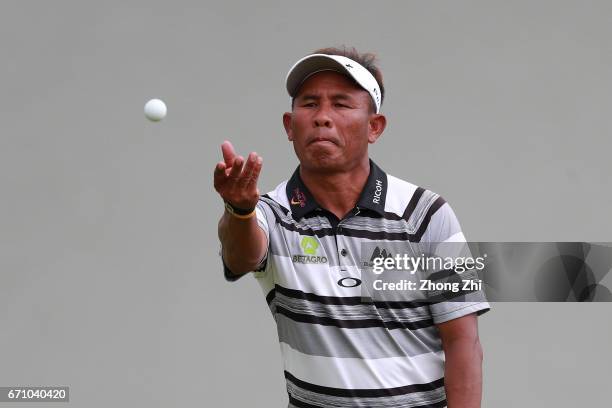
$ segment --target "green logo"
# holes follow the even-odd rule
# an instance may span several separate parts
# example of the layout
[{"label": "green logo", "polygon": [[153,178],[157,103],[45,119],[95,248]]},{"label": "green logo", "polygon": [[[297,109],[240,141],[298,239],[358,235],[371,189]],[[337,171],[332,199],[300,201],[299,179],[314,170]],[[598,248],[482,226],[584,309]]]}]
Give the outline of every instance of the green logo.
[{"label": "green logo", "polygon": [[309,236],[304,236],[301,241],[301,246],[303,250],[304,253],[308,255],[315,255],[319,245],[318,241],[314,238]]},{"label": "green logo", "polygon": [[320,256],[316,255],[318,249],[320,245],[318,241],[315,237],[307,236],[303,236],[300,243],[302,250],[305,255],[293,255],[292,257],[293,263],[310,264],[324,264],[328,262],[327,256]]}]

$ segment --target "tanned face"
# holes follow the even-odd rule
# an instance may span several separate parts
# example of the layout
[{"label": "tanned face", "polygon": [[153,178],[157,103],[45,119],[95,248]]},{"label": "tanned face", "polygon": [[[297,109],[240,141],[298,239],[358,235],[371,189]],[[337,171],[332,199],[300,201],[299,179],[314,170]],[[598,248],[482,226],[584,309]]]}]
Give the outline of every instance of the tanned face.
[{"label": "tanned face", "polygon": [[375,142],[384,129],[386,122],[383,115],[375,114],[372,110],[372,101],[370,95],[346,76],[334,71],[323,71],[309,77],[302,85],[294,100],[293,112],[284,114],[283,121],[289,140],[293,142],[294,149],[304,169],[315,172],[329,172],[346,171],[361,165],[367,165],[368,157],[368,144]]}]

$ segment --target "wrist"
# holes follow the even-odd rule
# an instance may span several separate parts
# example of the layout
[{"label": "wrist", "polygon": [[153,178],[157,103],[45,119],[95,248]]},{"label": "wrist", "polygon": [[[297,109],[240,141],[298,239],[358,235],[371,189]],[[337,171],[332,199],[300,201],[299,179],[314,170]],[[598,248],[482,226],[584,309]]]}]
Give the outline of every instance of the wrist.
[{"label": "wrist", "polygon": [[240,219],[250,219],[256,215],[255,207],[247,209],[236,207],[227,201],[224,200],[224,205],[225,211],[233,217]]}]

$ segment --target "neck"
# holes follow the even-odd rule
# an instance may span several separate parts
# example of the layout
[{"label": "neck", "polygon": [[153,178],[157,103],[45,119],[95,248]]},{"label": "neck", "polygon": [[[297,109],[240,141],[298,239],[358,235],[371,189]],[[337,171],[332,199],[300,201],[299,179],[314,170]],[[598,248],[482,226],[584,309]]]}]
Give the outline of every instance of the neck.
[{"label": "neck", "polygon": [[302,166],[300,166],[300,177],[314,198],[321,206],[341,219],[350,211],[354,208],[367,181],[370,171],[370,166],[369,161],[366,157],[366,160],[353,168],[339,172],[316,172]]}]

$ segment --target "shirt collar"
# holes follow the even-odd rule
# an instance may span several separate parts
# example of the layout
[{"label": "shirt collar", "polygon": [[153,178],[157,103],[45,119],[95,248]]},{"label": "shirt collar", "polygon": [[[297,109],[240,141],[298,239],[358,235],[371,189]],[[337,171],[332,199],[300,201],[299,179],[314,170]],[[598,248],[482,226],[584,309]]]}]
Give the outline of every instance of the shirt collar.
[{"label": "shirt collar", "polygon": [[[357,207],[370,209],[384,216],[384,212],[387,190],[387,174],[370,159],[370,172],[368,178],[357,202]],[[286,193],[289,203],[291,211],[295,219],[301,218],[307,214],[317,209],[322,208],[316,201],[302,180],[299,173],[300,166],[298,166],[291,177],[288,181],[286,187]]]}]

